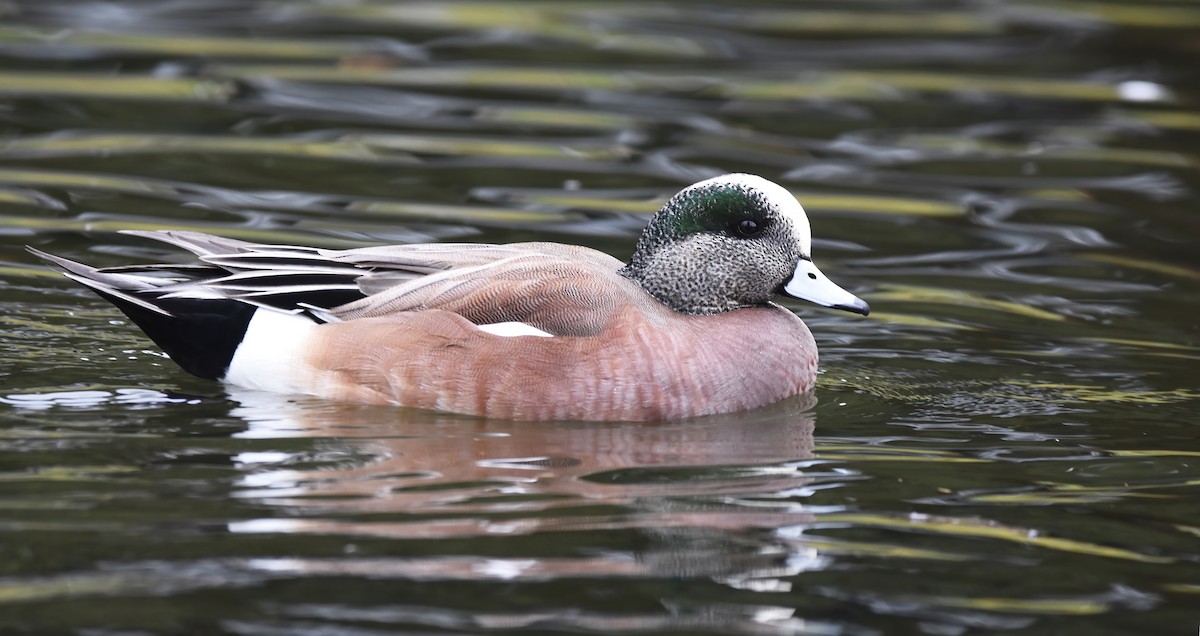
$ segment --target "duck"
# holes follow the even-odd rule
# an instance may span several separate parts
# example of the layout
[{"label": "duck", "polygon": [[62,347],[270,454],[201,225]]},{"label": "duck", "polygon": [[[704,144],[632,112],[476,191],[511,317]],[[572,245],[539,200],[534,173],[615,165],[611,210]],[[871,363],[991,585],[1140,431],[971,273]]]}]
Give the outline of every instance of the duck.
[{"label": "duck", "polygon": [[336,249],[254,243],[190,231],[124,231],[192,252],[196,262],[96,268],[30,247],[29,251],[116,306],[179,366],[191,374],[241,388],[511,420],[670,421],[756,409],[814,389],[819,354],[811,331],[797,315],[774,301],[780,295],[867,316],[869,304],[827,278],[813,263],[810,223],[800,201],[784,187],[757,175],[728,174],[697,182],[676,193],[649,220],[628,263],[589,247],[547,242],[501,244],[431,243]]}]

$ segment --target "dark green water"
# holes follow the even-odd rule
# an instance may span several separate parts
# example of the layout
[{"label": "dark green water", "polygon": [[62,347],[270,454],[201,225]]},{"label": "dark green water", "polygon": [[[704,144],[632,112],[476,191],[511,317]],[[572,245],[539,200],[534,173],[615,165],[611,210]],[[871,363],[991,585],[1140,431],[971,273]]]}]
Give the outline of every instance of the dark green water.
[{"label": "dark green water", "polygon": [[[151,634],[913,634],[1195,634],[1200,625],[1200,434],[1200,5],[1192,2],[889,2],[427,3],[213,0],[174,2],[8,0],[0,13],[0,633],[124,636]],[[344,245],[447,240],[576,242],[626,257],[647,214],[682,185],[726,171],[755,172],[790,187],[810,211],[822,270],[872,304],[870,319],[795,305],[821,344],[823,373],[814,398],[734,416],[671,424],[523,424],[229,391],[178,371],[109,305],[32,261],[25,244],[104,266],[177,257],[116,229],[191,228],[267,242]]]}]

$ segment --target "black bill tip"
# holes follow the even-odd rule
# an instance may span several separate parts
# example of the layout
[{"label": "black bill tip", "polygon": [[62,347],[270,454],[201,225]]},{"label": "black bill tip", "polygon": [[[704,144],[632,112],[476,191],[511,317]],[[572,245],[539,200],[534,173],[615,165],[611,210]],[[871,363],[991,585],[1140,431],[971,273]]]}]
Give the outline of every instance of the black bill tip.
[{"label": "black bill tip", "polygon": [[853,303],[833,305],[832,308],[847,311],[854,313],[860,314],[864,316],[868,316],[870,312],[870,307],[865,301],[856,298]]}]

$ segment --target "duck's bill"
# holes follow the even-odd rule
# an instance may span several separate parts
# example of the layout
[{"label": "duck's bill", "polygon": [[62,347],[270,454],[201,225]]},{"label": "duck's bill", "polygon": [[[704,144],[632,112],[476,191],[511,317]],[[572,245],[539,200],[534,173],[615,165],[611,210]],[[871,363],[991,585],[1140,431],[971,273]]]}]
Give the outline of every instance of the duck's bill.
[{"label": "duck's bill", "polygon": [[782,286],[782,291],[785,295],[835,309],[845,310],[867,316],[870,310],[866,302],[835,284],[819,271],[811,260],[801,258],[792,277]]}]

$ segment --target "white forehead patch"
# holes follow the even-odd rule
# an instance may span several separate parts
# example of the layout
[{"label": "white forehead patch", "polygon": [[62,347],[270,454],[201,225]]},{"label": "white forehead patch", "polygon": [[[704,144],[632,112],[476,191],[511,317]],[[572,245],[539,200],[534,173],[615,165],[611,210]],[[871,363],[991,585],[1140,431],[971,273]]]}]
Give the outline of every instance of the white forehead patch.
[{"label": "white forehead patch", "polygon": [[811,257],[811,229],[806,213],[799,201],[786,188],[759,176],[742,173],[730,173],[695,183],[684,190],[717,185],[732,185],[742,189],[761,193],[768,205],[778,211],[781,217],[790,221],[802,254]]}]

